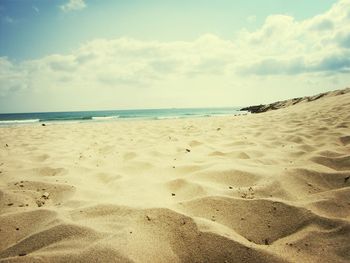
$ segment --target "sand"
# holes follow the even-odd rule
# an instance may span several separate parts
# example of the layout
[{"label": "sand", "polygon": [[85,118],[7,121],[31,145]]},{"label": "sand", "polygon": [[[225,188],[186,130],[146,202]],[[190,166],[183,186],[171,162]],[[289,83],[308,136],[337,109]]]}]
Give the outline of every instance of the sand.
[{"label": "sand", "polygon": [[0,128],[0,262],[350,262],[350,93],[339,96],[322,98],[315,101],[255,115],[149,121],[119,121],[94,123],[50,124],[43,126],[36,124]]}]

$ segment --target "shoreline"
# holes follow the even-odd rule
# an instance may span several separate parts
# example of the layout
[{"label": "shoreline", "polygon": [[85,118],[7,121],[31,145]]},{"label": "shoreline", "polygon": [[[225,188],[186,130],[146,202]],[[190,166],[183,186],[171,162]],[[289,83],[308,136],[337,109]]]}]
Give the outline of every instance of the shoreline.
[{"label": "shoreline", "polygon": [[0,125],[6,125],[36,123],[73,122],[96,122],[120,120],[151,120],[172,119],[191,118],[215,116],[238,115],[242,114],[238,107],[232,107],[228,108],[209,108],[175,109],[131,110],[99,111],[87,111],[65,112],[51,112],[29,113],[5,114],[0,114]]},{"label": "shoreline", "polygon": [[152,121],[178,120],[191,119],[220,118],[229,117],[244,116],[250,114],[249,112],[241,112],[236,114],[220,114],[204,116],[188,116],[184,117],[180,116],[160,117],[140,118],[135,117],[133,118],[118,118],[102,120],[74,120],[52,121],[43,121],[39,120],[34,122],[16,122],[16,121],[9,123],[0,124],[0,128],[4,127],[23,126],[31,126],[29,125],[37,126],[41,126],[45,123],[45,126],[53,125],[68,124],[79,124],[110,123],[117,122]]}]

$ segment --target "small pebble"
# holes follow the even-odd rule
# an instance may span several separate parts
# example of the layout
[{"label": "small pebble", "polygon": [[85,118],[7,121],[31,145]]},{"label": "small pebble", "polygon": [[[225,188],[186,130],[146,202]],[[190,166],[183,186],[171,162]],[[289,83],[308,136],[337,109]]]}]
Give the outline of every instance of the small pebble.
[{"label": "small pebble", "polygon": [[48,199],[49,195],[49,193],[48,192],[44,192],[42,196],[44,199]]}]

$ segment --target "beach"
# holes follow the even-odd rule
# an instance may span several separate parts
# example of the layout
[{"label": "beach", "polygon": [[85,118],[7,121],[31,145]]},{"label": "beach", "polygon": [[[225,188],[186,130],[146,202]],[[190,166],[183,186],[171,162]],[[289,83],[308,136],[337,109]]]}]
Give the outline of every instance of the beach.
[{"label": "beach", "polygon": [[249,115],[155,120],[138,120],[88,123],[40,124],[17,125],[0,128],[0,262],[350,262],[350,93],[337,96],[326,96],[316,100],[262,113]]}]

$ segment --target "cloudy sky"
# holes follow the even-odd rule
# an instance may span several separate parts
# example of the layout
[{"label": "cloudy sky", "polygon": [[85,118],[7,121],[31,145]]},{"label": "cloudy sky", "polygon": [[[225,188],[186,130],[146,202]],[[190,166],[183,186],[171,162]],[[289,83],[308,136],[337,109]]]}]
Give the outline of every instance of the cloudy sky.
[{"label": "cloudy sky", "polygon": [[350,86],[350,0],[298,0],[292,1],[270,0],[259,1],[255,0],[234,1],[229,0],[30,0],[0,0],[0,112],[20,112],[144,108],[239,106],[264,103],[287,98],[313,94]]}]

